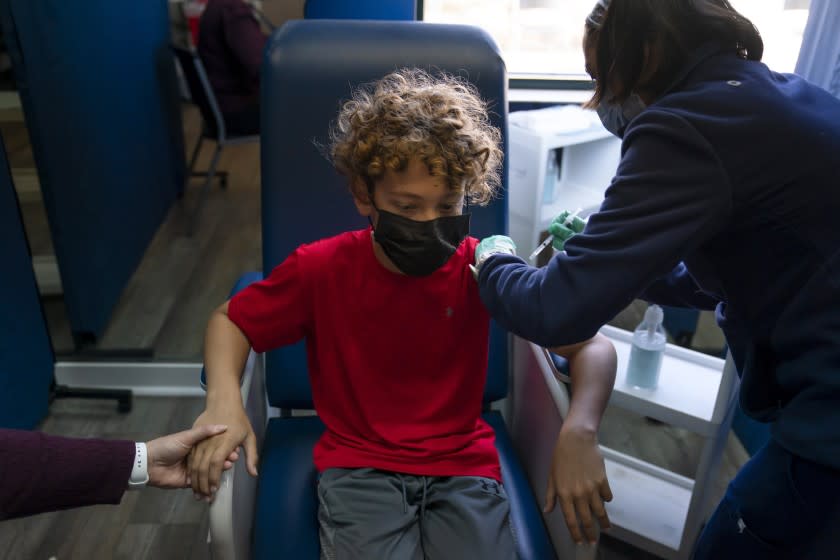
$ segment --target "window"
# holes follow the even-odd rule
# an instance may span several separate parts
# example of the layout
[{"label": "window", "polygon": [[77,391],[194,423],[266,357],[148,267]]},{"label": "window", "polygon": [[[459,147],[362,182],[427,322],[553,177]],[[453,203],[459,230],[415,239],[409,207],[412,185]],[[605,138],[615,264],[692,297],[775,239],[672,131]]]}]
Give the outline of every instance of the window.
[{"label": "window", "polygon": [[809,11],[810,0],[731,0],[733,6],[746,17],[750,19],[758,29],[764,41],[765,49],[762,60],[772,69],[778,72],[793,72],[796,64]]},{"label": "window", "polygon": [[[497,42],[503,53],[509,73],[513,79],[529,78],[572,81],[589,80],[584,72],[581,48],[584,20],[595,4],[595,0],[421,0],[420,15],[423,20],[433,22],[471,24],[484,28]],[[731,0],[734,7],[753,21],[761,33],[765,43],[764,61],[775,71],[790,72],[794,69],[807,19],[810,0]]]}]

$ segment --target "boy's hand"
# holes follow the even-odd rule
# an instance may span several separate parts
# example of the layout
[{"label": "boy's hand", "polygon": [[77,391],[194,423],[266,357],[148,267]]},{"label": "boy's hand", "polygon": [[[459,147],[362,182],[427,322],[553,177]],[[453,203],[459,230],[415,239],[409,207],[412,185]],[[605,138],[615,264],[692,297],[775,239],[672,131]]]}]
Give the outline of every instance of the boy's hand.
[{"label": "boy's hand", "polygon": [[555,502],[559,501],[568,528],[574,541],[579,544],[583,542],[584,534],[590,543],[596,543],[598,535],[595,519],[599,522],[602,529],[610,529],[610,522],[603,503],[612,500],[612,493],[606,475],[604,461],[599,449],[596,434],[583,430],[565,429],[560,432],[553,455],[551,470],[549,475],[544,512],[549,514],[554,508]]},{"label": "boy's hand", "polygon": [[194,426],[222,424],[228,427],[225,432],[205,440],[194,447],[189,459],[189,476],[192,488],[198,498],[203,497],[210,501],[217,490],[226,461],[233,457],[238,458],[237,449],[242,445],[246,455],[248,473],[256,477],[258,461],[256,436],[240,402],[228,404],[210,407],[195,420]]},{"label": "boy's hand", "polygon": [[500,253],[516,255],[516,248],[515,244],[511,238],[503,235],[495,235],[482,239],[476,247],[474,256],[475,264],[469,266],[476,280],[481,266],[491,255]]},{"label": "boy's hand", "polygon": [[547,229],[548,233],[553,236],[552,246],[558,251],[564,250],[564,246],[566,241],[575,235],[582,232],[585,227],[586,223],[583,219],[579,218],[567,211],[564,211],[553,220]]},{"label": "boy's hand", "polygon": [[[188,455],[196,444],[210,437],[223,433],[228,428],[225,426],[205,425],[170,435],[160,437],[147,442],[149,486],[164,488],[184,488],[190,486],[190,482],[187,461]],[[238,458],[238,454],[234,453],[224,462],[224,470],[230,469]]]}]

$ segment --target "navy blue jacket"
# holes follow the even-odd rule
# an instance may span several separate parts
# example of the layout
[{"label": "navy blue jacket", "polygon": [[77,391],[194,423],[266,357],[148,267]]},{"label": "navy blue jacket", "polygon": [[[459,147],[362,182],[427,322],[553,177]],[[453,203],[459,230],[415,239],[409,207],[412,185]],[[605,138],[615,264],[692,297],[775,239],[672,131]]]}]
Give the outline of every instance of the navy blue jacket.
[{"label": "navy blue jacket", "polygon": [[742,378],[741,403],[746,413],[762,421],[773,421],[772,434],[778,442],[793,453],[840,469],[840,100],[797,76],[771,72],[763,63],[748,61],[708,45],[698,51],[670,89],[628,124],[623,140],[621,161],[599,212],[591,217],[584,232],[572,238],[544,269],[537,269],[510,255],[494,255],[480,268],[480,293],[491,315],[505,328],[544,347],[572,343],[590,337],[637,296],[662,304],[715,310]]}]

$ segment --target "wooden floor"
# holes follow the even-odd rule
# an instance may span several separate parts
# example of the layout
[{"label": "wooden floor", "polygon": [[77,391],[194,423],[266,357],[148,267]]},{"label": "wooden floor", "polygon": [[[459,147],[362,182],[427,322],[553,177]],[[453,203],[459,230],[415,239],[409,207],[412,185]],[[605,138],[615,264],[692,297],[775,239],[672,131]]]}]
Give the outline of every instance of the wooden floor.
[{"label": "wooden floor", "polygon": [[[201,214],[196,232],[191,238],[185,235],[188,214],[194,206],[202,181],[194,178],[183,201],[176,202],[148,248],[140,265],[125,288],[104,334],[91,350],[128,350],[163,360],[200,360],[204,330],[211,311],[223,302],[238,276],[245,272],[261,268],[259,144],[227,147],[222,153],[219,168],[229,172],[228,187],[225,191],[214,185]],[[33,257],[54,255],[44,206],[37,194],[39,187],[25,123],[19,120],[7,120],[0,123],[17,189],[24,193],[21,197],[22,211]],[[61,296],[42,298],[54,348],[58,354],[71,354],[75,349]],[[187,108],[184,119],[187,148],[191,148],[199,127],[198,113]],[[212,143],[206,143],[196,169],[205,169],[212,152]]]},{"label": "wooden floor", "polygon": [[[125,493],[120,506],[98,506],[51,513],[0,523],[0,560],[72,560],[126,559],[125,560],[207,559],[206,537],[208,525],[206,504],[195,501],[190,491],[164,491],[156,489]],[[195,418],[203,409],[203,399],[136,398],[133,412],[125,415],[117,413],[113,403],[74,400],[58,401],[52,405],[50,417],[42,425],[43,431],[53,434],[84,437],[94,436],[145,441],[158,435],[182,430],[191,426]]]}]

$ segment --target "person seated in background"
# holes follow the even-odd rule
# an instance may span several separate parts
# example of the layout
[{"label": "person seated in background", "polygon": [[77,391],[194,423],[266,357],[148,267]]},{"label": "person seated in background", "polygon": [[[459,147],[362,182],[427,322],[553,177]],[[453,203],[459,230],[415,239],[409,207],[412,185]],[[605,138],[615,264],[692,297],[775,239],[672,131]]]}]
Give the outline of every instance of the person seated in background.
[{"label": "person seated in background", "polygon": [[[187,455],[196,443],[208,437],[222,433],[227,426],[206,425],[155,439],[146,443],[118,440],[60,437],[33,431],[0,429],[0,520],[95,504],[119,504],[126,489],[138,489],[147,485],[160,488],[185,488],[191,484],[185,465]],[[238,452],[233,452],[224,460],[223,469],[229,469],[238,458]]]},{"label": "person seated in background", "polygon": [[[225,458],[242,444],[251,476],[257,473],[257,441],[241,401],[239,383],[250,347],[259,353],[306,339],[314,407],[327,428],[314,449],[314,464],[320,475],[318,486],[321,558],[464,558],[509,559],[517,556],[493,429],[481,417],[488,362],[490,320],[470,269],[478,240],[469,236],[468,204],[486,205],[496,194],[500,181],[500,133],[489,121],[486,105],[471,85],[457,78],[408,68],[359,89],[342,108],[332,134],[331,155],[336,169],[347,177],[356,208],[372,225],[299,247],[264,280],[249,286],[213,312],[205,339],[207,406],[194,425],[224,423],[230,430],[197,446],[189,458],[194,492],[205,497],[217,491]],[[610,497],[595,433],[615,376],[615,353],[609,341],[601,336],[557,351],[568,357],[575,381],[580,379],[557,451],[562,461],[551,478],[549,499],[573,496],[572,488],[587,489],[579,501],[589,522],[590,511],[607,524],[602,501]]]},{"label": "person seated in background", "polygon": [[234,135],[247,135],[260,134],[259,76],[263,51],[267,38],[263,33],[251,7],[244,0],[208,0],[200,20],[197,49],[218,102],[228,133]]}]

